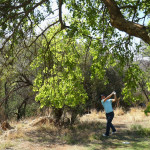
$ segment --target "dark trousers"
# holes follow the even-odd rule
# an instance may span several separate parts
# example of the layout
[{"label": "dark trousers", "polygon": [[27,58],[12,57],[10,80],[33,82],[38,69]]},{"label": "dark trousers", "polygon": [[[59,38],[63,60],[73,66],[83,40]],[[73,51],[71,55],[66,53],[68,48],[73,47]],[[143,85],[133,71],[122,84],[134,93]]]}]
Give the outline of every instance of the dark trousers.
[{"label": "dark trousers", "polygon": [[109,112],[111,113],[106,113],[107,124],[106,127],[106,135],[109,136],[110,128],[111,128],[114,133],[116,130],[112,123],[111,123],[114,117],[114,112]]}]

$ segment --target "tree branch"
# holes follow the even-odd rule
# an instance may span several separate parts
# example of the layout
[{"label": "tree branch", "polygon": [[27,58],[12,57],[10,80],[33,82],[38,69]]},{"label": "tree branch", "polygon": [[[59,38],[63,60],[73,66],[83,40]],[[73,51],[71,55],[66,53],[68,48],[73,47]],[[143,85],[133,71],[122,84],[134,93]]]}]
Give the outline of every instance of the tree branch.
[{"label": "tree branch", "polygon": [[112,26],[118,29],[127,33],[132,36],[134,36],[140,38],[145,42],[149,44],[150,44],[150,36],[148,34],[146,27],[142,25],[126,20],[122,14],[119,7],[117,5],[115,1],[113,0],[102,0],[106,6],[110,15],[110,21]]},{"label": "tree branch", "polygon": [[34,41],[32,41],[32,43],[27,47],[31,47],[32,44],[36,42],[38,38],[42,35],[44,35],[45,32],[52,26],[53,26],[59,22],[60,21],[58,21],[54,22],[54,23],[49,25],[37,36],[36,37]]},{"label": "tree branch", "polygon": [[[9,35],[5,40],[0,48],[0,51],[4,48],[7,42],[17,33],[18,29],[25,18],[28,17],[28,16],[33,10],[39,6],[44,2],[47,0],[42,0],[38,3],[36,3],[36,5],[27,11],[26,10],[24,17],[23,15],[23,19],[22,17],[19,23],[18,23],[14,29],[14,32],[13,30],[12,34]],[[12,44],[13,44],[13,43],[12,42]]]},{"label": "tree branch", "polygon": [[61,24],[61,29],[64,29],[65,27],[65,26],[62,19],[62,8],[63,0],[59,0],[59,21]]},{"label": "tree branch", "polygon": [[7,93],[6,97],[2,99],[0,103],[0,108],[3,104],[11,94],[14,94],[12,93],[22,88],[27,87],[27,85],[23,85],[21,86],[20,86],[11,90],[9,93]]}]

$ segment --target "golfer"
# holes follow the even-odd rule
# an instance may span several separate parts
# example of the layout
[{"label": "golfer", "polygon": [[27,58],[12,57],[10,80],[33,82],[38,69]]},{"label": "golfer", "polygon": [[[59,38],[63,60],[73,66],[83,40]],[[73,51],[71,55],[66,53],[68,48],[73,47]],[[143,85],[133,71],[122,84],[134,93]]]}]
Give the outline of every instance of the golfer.
[{"label": "golfer", "polygon": [[[110,128],[112,129],[112,133],[113,135],[116,131],[116,130],[112,123],[111,123],[114,117],[114,114],[112,106],[112,102],[115,102],[116,100],[116,92],[112,92],[111,94],[106,97],[104,96],[106,95],[101,95],[101,102],[103,106],[106,113],[107,124],[106,127],[106,133],[102,135],[105,136],[109,136]],[[111,95],[114,95],[114,99],[109,99],[113,96]]]}]

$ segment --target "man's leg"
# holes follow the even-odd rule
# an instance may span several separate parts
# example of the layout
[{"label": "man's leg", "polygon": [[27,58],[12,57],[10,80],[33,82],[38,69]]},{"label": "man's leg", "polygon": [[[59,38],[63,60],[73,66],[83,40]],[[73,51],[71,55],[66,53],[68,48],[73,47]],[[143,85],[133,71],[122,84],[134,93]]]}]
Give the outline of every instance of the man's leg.
[{"label": "man's leg", "polygon": [[[113,124],[111,123],[110,124],[110,126],[113,132],[116,132],[116,130]],[[114,117],[114,112],[110,115],[112,115],[112,119],[111,121],[112,123],[112,121]]]},{"label": "man's leg", "polygon": [[106,114],[107,120],[106,131],[106,135],[109,136],[110,129],[111,123],[111,121],[112,119],[110,114]]},{"label": "man's leg", "polygon": [[114,115],[113,111],[112,113],[106,114],[107,120],[106,131],[106,135],[109,136],[110,129],[111,127],[114,133],[116,130],[114,127],[111,122],[112,122]]}]

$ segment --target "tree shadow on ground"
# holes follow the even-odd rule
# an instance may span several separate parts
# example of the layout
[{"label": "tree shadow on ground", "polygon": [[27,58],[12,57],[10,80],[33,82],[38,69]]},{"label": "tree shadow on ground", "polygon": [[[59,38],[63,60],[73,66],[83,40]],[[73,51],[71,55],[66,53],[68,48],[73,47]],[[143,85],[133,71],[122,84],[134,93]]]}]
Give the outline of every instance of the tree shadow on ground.
[{"label": "tree shadow on ground", "polygon": [[[81,145],[87,147],[92,147],[93,150],[104,149],[130,148],[137,149],[148,149],[150,146],[150,142],[145,142],[150,139],[149,137],[142,136],[142,137],[137,134],[137,132],[127,129],[126,125],[124,124],[119,124],[115,126],[118,130],[117,134],[111,135],[109,136],[111,137],[103,137],[101,134],[105,132],[105,128],[106,124],[105,123],[97,122],[93,121],[95,122],[85,122],[79,123],[73,126],[66,129],[62,128],[51,128],[41,127],[36,129],[38,130],[28,132],[26,133],[29,138],[28,140],[35,143],[41,143],[41,145],[56,145],[54,144],[61,145],[67,144],[70,145]],[[124,143],[122,142],[129,142],[128,144]],[[145,145],[142,144],[145,143]]]},{"label": "tree shadow on ground", "polygon": [[[101,140],[100,149],[130,149],[139,150],[144,149],[148,150],[150,146],[150,135],[148,136],[143,135],[139,134],[139,132],[138,131],[134,131],[130,129],[131,130],[127,129],[127,128],[125,124],[119,124],[115,126],[117,128],[118,132],[115,134],[111,135],[108,137],[104,137],[101,135],[96,138]],[[98,150],[97,148],[93,148],[94,150]]]},{"label": "tree shadow on ground", "polygon": [[83,145],[87,144],[93,139],[95,135],[100,135],[102,131],[103,130],[105,129],[105,125],[104,123],[96,122],[83,122],[81,123],[76,124],[73,126],[71,126],[67,128],[49,128],[42,126],[44,127],[39,127],[35,130],[27,132],[26,133],[27,136],[29,141],[37,143],[45,144],[49,143],[50,144],[62,144],[66,143],[67,144],[79,144]]}]

